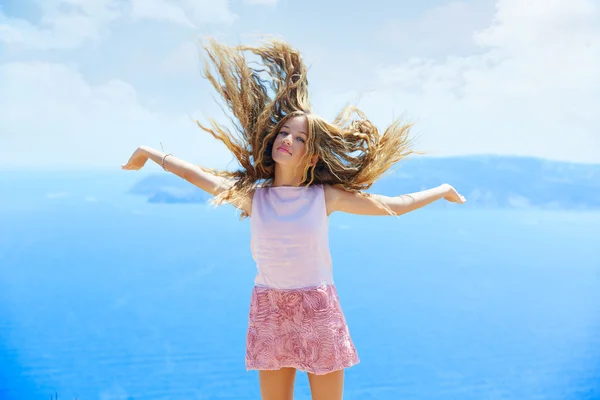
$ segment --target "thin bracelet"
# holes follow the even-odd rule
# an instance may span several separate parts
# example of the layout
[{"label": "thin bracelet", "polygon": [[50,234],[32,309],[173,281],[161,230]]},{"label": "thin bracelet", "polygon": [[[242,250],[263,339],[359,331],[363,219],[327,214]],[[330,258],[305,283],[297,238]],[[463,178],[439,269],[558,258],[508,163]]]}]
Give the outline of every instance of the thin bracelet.
[{"label": "thin bracelet", "polygon": [[161,167],[166,171],[164,164],[166,157],[171,155],[172,157],[172,154],[170,153],[166,154],[165,154],[162,159]]}]

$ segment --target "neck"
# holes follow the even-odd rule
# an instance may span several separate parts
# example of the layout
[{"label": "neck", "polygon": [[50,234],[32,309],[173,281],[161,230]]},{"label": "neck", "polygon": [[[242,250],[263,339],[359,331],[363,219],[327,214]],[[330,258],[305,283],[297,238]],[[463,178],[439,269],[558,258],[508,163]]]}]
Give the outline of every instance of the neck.
[{"label": "neck", "polygon": [[272,186],[276,187],[279,186],[300,186],[302,183],[302,172],[298,173],[300,169],[299,168],[295,170],[291,169],[282,168],[279,164],[275,164],[274,178]]}]

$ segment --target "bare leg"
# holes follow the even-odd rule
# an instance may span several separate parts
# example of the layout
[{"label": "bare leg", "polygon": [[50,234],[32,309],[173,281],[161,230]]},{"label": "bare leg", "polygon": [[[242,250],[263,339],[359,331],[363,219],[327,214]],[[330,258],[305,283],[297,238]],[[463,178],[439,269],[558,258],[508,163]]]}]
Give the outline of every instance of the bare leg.
[{"label": "bare leg", "polygon": [[343,395],[344,373],[344,369],[336,371],[323,375],[308,374],[308,377],[311,390],[312,400],[342,400]]},{"label": "bare leg", "polygon": [[293,400],[294,386],[296,372],[296,368],[282,368],[279,370],[263,370],[259,371],[259,375],[261,395],[263,400]]}]

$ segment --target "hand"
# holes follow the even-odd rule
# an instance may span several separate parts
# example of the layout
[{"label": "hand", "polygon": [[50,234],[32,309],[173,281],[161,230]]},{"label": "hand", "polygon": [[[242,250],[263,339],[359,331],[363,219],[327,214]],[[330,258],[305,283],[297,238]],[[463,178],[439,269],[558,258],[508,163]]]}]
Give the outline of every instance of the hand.
[{"label": "hand", "polygon": [[440,185],[444,191],[444,199],[450,202],[461,204],[465,203],[466,201],[465,197],[459,194],[451,185],[447,184]]},{"label": "hand", "polygon": [[122,164],[122,170],[140,170],[144,166],[148,159],[148,156],[144,149],[141,145],[138,149],[136,149],[126,164]]}]

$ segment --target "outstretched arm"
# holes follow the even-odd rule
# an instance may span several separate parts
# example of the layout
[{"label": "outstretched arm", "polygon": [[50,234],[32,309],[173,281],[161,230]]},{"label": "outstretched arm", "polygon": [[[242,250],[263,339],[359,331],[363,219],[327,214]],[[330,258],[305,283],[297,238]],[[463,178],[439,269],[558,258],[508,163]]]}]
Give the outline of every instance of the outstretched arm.
[{"label": "outstretched arm", "polygon": [[[368,195],[377,200],[388,208],[396,215],[401,215],[418,209],[441,199],[461,204],[467,200],[462,196],[449,184],[444,184],[437,187],[418,192],[392,197],[374,194]],[[325,186],[325,194],[328,214],[338,211],[360,215],[390,215],[387,211],[378,206],[373,200],[359,194],[347,191],[342,188],[334,186]]]},{"label": "outstretched arm", "polygon": [[[231,182],[224,178],[207,172],[197,165],[176,157],[146,146],[140,146],[133,154],[127,163],[121,166],[123,170],[138,170],[142,168],[149,159],[162,166],[165,170],[174,174],[184,179],[214,196],[231,187]],[[249,214],[251,206],[249,198],[244,204],[235,204],[235,206],[244,210]]]}]

